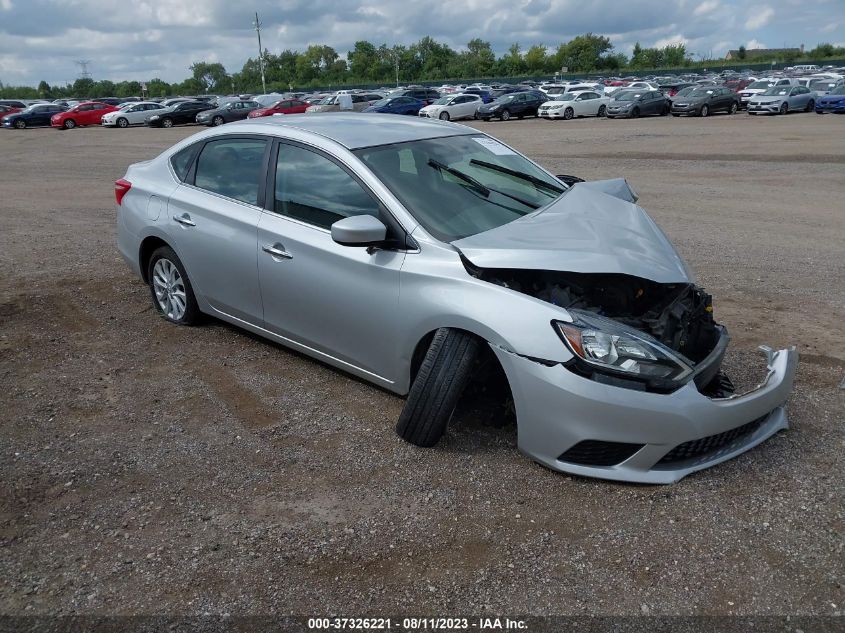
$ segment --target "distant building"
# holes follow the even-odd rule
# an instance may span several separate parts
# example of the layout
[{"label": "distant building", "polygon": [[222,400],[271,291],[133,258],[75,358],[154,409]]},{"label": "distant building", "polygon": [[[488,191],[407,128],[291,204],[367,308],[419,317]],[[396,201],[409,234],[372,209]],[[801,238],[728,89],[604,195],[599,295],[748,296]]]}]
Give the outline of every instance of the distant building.
[{"label": "distant building", "polygon": [[[746,49],[745,54],[745,60],[751,60],[761,57],[797,57],[803,52],[801,48],[764,48]],[[736,60],[740,59],[739,50],[729,50],[725,58],[727,60]]]}]

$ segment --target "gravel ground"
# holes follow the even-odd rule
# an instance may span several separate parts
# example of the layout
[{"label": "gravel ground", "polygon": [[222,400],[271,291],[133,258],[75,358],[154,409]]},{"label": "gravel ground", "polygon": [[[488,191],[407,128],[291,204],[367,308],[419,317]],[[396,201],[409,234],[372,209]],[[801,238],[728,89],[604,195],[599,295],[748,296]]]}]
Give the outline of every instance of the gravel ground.
[{"label": "gravel ground", "polygon": [[792,428],[731,462],[667,486],[625,485],[571,477],[543,469],[516,451],[516,429],[468,414],[460,417],[436,449],[422,451],[399,440],[392,429],[404,401],[322,364],[216,321],[197,329],[173,327],[154,314],[146,286],[131,276],[116,250],[112,185],[130,163],[150,158],[196,129],[105,129],[0,131],[0,386],[0,614],[469,614],[840,614],[845,599],[843,428],[845,359],[845,214],[845,117],[799,114],[783,117],[714,116],[708,119],[525,121],[477,124],[555,171],[590,178],[626,176],[714,297],[716,314],[735,337],[728,367],[743,381],[760,376],[759,344],[798,345],[802,358],[789,410]]}]

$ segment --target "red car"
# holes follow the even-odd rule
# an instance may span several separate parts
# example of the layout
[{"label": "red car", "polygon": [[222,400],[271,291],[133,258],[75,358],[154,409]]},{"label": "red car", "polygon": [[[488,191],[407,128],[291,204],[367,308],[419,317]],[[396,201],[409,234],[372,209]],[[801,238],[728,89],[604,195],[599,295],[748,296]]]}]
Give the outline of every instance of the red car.
[{"label": "red car", "polygon": [[96,125],[100,125],[102,117],[107,113],[118,110],[118,107],[98,102],[83,102],[71,109],[54,115],[51,119],[51,126],[60,129],[71,129],[79,126]]},{"label": "red car", "polygon": [[9,105],[0,104],[0,119],[5,116],[13,114],[22,111],[23,108],[21,108]]},{"label": "red car", "polygon": [[268,108],[259,108],[249,113],[248,118],[256,118],[260,117],[271,116],[278,113],[283,114],[296,114],[305,113],[308,103],[297,99],[284,99],[277,102]]}]

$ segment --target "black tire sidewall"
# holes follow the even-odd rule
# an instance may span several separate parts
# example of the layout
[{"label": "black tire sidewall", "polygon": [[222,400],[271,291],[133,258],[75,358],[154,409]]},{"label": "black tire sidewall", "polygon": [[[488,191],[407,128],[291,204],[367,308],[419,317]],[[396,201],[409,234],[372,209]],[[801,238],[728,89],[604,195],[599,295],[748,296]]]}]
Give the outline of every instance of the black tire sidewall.
[{"label": "black tire sidewall", "polygon": [[123,117],[120,117],[117,121],[117,126],[121,128],[125,128],[128,127],[128,120]]}]

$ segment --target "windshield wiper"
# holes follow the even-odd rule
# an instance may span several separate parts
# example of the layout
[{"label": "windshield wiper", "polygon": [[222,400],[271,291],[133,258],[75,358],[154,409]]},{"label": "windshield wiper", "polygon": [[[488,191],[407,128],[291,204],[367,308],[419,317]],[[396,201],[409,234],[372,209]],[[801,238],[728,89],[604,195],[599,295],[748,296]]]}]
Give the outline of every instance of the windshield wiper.
[{"label": "windshield wiper", "polygon": [[530,182],[536,186],[545,189],[556,192],[558,194],[564,193],[565,189],[554,185],[532,175],[488,162],[475,159],[471,159],[470,163],[489,169],[510,175],[517,178]]},{"label": "windshield wiper", "polygon": [[513,200],[532,209],[536,209],[542,206],[517,196],[495,189],[493,189],[483,184],[471,176],[457,169],[451,167],[433,159],[429,159],[428,164],[436,169],[444,171],[469,184],[471,188],[482,195],[486,198],[493,192]]}]

